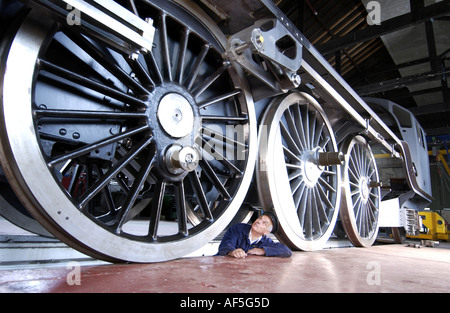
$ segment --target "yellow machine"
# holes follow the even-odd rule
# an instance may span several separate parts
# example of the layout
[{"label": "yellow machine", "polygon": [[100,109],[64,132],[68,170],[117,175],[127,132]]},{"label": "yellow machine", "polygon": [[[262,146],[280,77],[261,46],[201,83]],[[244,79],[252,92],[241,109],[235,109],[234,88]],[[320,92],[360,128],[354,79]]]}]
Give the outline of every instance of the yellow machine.
[{"label": "yellow machine", "polygon": [[436,160],[439,162],[441,162],[445,169],[448,175],[450,176],[450,168],[446,161],[444,157],[444,155],[447,155],[447,150],[439,150],[439,151],[432,152],[434,151],[430,151],[427,153],[431,156],[432,155],[436,156]]},{"label": "yellow machine", "polygon": [[419,236],[408,236],[408,238],[413,238],[435,240],[442,240],[449,241],[450,237],[450,233],[448,229],[448,225],[444,218],[441,217],[438,213],[431,211],[423,211],[419,213],[419,217],[421,225],[420,232]]}]

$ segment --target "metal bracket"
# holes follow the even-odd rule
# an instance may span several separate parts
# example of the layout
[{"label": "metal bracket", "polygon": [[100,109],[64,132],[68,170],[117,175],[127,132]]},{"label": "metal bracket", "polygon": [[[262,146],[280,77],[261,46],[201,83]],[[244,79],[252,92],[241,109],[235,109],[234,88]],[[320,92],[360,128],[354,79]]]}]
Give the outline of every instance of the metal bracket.
[{"label": "metal bracket", "polygon": [[[258,21],[252,26],[230,37],[228,42],[227,57],[232,61],[238,62],[248,71],[273,89],[287,89],[300,86],[300,77],[297,73],[301,66],[302,58],[302,45],[292,37],[290,31],[281,23],[276,19],[266,19]],[[272,68],[265,68],[255,61],[253,55],[258,55],[265,60],[271,62]],[[284,75],[286,79],[278,79],[280,75]]]}]

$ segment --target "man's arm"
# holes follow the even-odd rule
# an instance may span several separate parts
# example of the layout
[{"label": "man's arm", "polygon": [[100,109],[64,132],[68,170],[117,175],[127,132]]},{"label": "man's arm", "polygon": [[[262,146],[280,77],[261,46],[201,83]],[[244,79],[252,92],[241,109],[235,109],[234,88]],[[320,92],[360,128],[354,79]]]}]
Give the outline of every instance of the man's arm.
[{"label": "man's arm", "polygon": [[265,238],[259,246],[258,244],[258,248],[262,248],[265,252],[265,256],[272,257],[290,257],[292,256],[292,252],[289,248],[284,245],[283,244],[274,242],[273,240],[269,238]]},{"label": "man's arm", "polygon": [[230,252],[235,250],[237,248],[238,236],[237,226],[235,225],[231,227],[230,227],[225,234],[220,244],[218,251],[218,255],[226,255]]}]

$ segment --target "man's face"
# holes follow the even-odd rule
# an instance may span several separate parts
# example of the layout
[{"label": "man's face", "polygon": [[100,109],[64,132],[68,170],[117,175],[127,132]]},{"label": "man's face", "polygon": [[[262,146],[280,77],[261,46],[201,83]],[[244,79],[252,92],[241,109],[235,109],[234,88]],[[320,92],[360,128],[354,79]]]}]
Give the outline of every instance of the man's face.
[{"label": "man's face", "polygon": [[252,225],[252,229],[256,232],[262,235],[266,235],[271,232],[272,226],[272,222],[270,218],[268,216],[264,215],[255,220],[255,221]]}]

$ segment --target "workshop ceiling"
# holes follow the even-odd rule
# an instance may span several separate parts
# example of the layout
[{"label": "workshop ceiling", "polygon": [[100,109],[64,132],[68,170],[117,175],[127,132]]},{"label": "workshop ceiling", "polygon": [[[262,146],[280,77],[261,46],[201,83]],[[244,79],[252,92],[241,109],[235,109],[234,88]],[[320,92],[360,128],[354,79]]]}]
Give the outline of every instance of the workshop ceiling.
[{"label": "workshop ceiling", "polygon": [[[429,136],[450,135],[450,97],[447,76],[450,72],[450,35],[448,31],[450,23],[450,0],[437,1],[421,0],[377,0],[375,5],[379,4],[379,11],[374,11],[373,3],[368,0],[280,0],[276,3],[315,46],[361,96],[365,96],[385,98],[397,103],[412,111]],[[380,12],[381,25],[369,25],[367,19],[369,11],[376,21]]]}]

